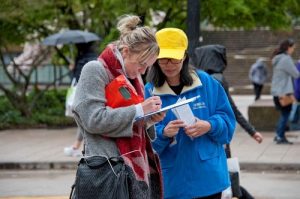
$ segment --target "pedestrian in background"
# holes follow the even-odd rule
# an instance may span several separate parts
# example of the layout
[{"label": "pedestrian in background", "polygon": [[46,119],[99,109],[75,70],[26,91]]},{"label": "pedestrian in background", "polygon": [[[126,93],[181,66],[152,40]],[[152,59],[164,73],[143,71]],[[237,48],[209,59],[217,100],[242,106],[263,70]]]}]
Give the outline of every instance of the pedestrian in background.
[{"label": "pedestrian in background", "polygon": [[223,74],[223,73],[227,67],[227,61],[226,48],[221,45],[205,45],[207,46],[202,46],[195,49],[195,57],[194,66],[199,69],[203,70],[212,76],[221,83],[225,90],[231,106],[234,112],[237,121],[240,125],[253,139],[259,143],[263,142],[263,137],[260,132],[257,131],[254,126],[249,123],[237,107],[234,101],[229,92],[229,85],[226,79]]},{"label": "pedestrian in background", "polygon": [[150,69],[147,74],[147,82],[145,88],[146,98],[151,96],[150,89],[154,95],[160,96],[164,107],[165,106],[175,103],[182,98],[188,98],[199,96],[190,106],[195,118],[192,118],[192,124],[188,125],[182,120],[176,118],[175,114],[171,111],[167,111],[165,119],[155,125],[156,129],[156,138],[152,143],[160,158],[163,175],[164,189],[164,198],[179,198],[220,199],[222,191],[229,187],[230,183],[227,166],[225,153],[222,145],[230,142],[234,133],[235,123],[234,115],[227,98],[225,91],[219,83],[207,74],[201,71],[196,71],[189,67],[189,57],[186,52],[188,45],[188,40],[186,35],[182,30],[175,28],[166,28],[157,32],[156,36],[160,49],[158,59]]},{"label": "pedestrian in background", "polygon": [[[97,54],[95,48],[95,42],[89,42],[87,43],[80,43],[76,44],[77,52],[77,54],[75,60],[75,65],[74,63],[70,63],[69,68],[72,74],[72,81],[76,81],[75,85],[79,80],[80,76],[83,66],[90,61],[95,60],[97,60]],[[83,137],[80,131],[80,128],[77,128],[76,139],[72,145],[64,148],[64,154],[67,156],[78,157],[82,155],[81,150],[80,150]]]},{"label": "pedestrian in background", "polygon": [[[294,89],[295,89],[294,91],[295,97],[298,102],[300,102],[300,77],[296,78],[295,77],[294,84]],[[296,65],[296,67],[299,73],[300,71],[300,59],[299,59]]]},{"label": "pedestrian in background", "polygon": [[[261,143],[263,141],[263,137],[261,133],[256,130],[255,127],[250,124],[242,114],[237,107],[234,101],[229,92],[229,85],[226,79],[223,74],[227,67],[227,61],[226,48],[221,45],[205,45],[195,49],[195,59],[192,64],[197,68],[203,70],[219,81],[225,90],[231,106],[234,112],[236,120],[240,125],[257,143]],[[244,187],[240,186],[241,194],[240,199],[253,199],[253,197]],[[226,144],[225,150],[226,152],[227,158],[231,158],[231,154],[230,145]],[[235,194],[237,193],[232,193]]]},{"label": "pedestrian in background", "polygon": [[[292,106],[292,108],[289,117],[289,129],[292,130],[300,130],[300,77],[294,79],[294,92],[295,98],[297,102],[295,102]],[[300,72],[300,60],[298,60],[297,64],[296,62],[296,67],[299,72]]]},{"label": "pedestrian in background", "polygon": [[267,70],[266,64],[264,62],[264,58],[258,58],[254,64],[251,67],[249,71],[249,78],[254,87],[255,101],[259,99],[260,99],[261,93],[262,90],[265,82],[266,82],[268,73]]},{"label": "pedestrian in background", "polygon": [[276,135],[274,141],[278,144],[293,144],[292,142],[288,141],[285,135],[289,116],[292,107],[292,103],[287,105],[283,105],[280,103],[280,99],[285,96],[294,96],[294,91],[293,82],[292,78],[298,78],[300,75],[299,71],[296,69],[295,65],[291,56],[293,53],[295,48],[295,44],[294,40],[290,39],[286,39],[280,43],[279,47],[275,49],[272,55],[272,61],[273,71],[271,89],[271,94],[273,95],[273,99],[276,109],[280,111],[280,117],[277,123],[276,131]]},{"label": "pedestrian in background", "polygon": [[[153,151],[145,128],[146,125],[144,121],[136,121],[137,118],[143,116],[148,113],[156,111],[161,108],[161,100],[157,95],[144,100],[144,88],[141,76],[156,60],[159,52],[159,48],[154,34],[150,28],[139,25],[141,21],[139,17],[128,15],[120,19],[118,23],[117,28],[120,32],[119,40],[108,45],[100,55],[97,61],[91,61],[86,64],[83,69],[78,83],[73,107],[74,117],[83,135],[85,145],[84,149],[86,158],[92,157],[105,159],[122,159],[125,164],[126,176],[128,183],[129,199],[154,198],[162,198],[161,173],[156,155]],[[107,105],[116,98],[108,98],[109,91],[106,92],[106,87],[119,80],[117,76],[125,79],[124,85],[118,85],[117,91],[114,95],[120,94],[124,98],[117,99],[122,103],[117,107],[112,107]],[[93,189],[92,185],[86,184],[86,188],[78,192],[88,194],[90,190],[101,195],[92,198],[110,198],[112,193],[98,193],[99,191]],[[156,114],[149,119],[153,122],[157,122],[163,119],[164,114]],[[104,181],[103,183],[110,183],[98,175],[97,181]],[[128,99],[136,99],[127,106]],[[97,172],[96,169],[91,169],[90,173]]]},{"label": "pedestrian in background", "polygon": [[69,66],[69,68],[72,73],[72,78],[75,78],[77,83],[79,81],[80,75],[83,67],[87,62],[98,59],[97,58],[96,47],[96,42],[92,41],[93,42],[83,43],[79,43],[75,44],[77,50],[77,54],[75,60],[75,64],[71,63]]}]

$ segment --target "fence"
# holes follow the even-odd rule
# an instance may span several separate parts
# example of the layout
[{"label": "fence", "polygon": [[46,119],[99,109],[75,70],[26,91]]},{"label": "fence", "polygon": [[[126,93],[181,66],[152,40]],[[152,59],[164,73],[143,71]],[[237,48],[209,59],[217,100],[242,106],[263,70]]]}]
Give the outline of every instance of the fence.
[{"label": "fence", "polygon": [[[69,71],[67,67],[65,66],[54,66],[50,64],[42,66],[38,67],[37,68],[37,69],[33,71],[33,73],[31,76],[30,83],[34,84],[35,83],[42,84],[46,84],[53,83],[55,79],[57,79],[62,76],[67,75],[55,84],[60,85],[69,85],[71,81],[71,77],[68,75]],[[2,65],[0,65],[0,83],[6,85],[11,83],[9,79],[5,73]]]}]

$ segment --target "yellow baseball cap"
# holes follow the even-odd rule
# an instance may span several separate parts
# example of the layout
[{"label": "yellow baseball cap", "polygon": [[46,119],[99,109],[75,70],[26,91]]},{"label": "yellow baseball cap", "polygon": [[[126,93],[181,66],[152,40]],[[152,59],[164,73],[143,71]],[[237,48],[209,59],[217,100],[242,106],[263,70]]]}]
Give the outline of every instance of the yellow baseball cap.
[{"label": "yellow baseball cap", "polygon": [[165,28],[160,30],[156,33],[156,37],[160,50],[160,52],[158,58],[170,58],[179,59],[177,60],[183,59],[184,56],[188,46],[188,40],[186,34],[181,29],[173,28]]}]

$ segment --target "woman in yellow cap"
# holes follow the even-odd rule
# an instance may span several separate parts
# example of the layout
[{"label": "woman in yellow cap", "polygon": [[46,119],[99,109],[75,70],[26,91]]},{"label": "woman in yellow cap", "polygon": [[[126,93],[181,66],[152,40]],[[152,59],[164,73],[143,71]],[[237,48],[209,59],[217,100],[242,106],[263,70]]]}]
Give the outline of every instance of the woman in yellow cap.
[{"label": "woman in yellow cap", "polygon": [[184,118],[178,119],[173,111],[168,111],[164,119],[155,125],[156,129],[156,137],[152,143],[153,147],[159,155],[163,174],[164,190],[164,198],[208,198],[213,199],[221,198],[221,192],[230,186],[225,153],[223,147],[223,145],[231,141],[235,127],[235,118],[225,92],[221,85],[215,80],[210,77],[207,73],[190,68],[188,64],[189,58],[186,52],[188,44],[187,36],[182,30],[175,28],[166,28],[156,32],[156,37],[160,50],[158,59],[150,69],[147,75],[147,83],[145,89],[145,96],[148,97],[155,95],[160,97],[162,102],[162,107],[175,103],[180,99],[187,99],[198,96],[196,100],[189,104],[191,110],[194,116],[188,121]]}]

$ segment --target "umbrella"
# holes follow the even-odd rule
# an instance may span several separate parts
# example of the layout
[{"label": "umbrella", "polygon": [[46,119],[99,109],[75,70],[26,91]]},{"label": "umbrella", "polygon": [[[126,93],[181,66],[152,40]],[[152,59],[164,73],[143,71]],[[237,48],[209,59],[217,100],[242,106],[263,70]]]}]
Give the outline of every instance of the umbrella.
[{"label": "umbrella", "polygon": [[93,41],[98,41],[102,39],[94,33],[78,30],[68,30],[63,32],[54,34],[47,37],[43,40],[42,44],[50,46],[55,46],[59,44],[86,43]]}]

